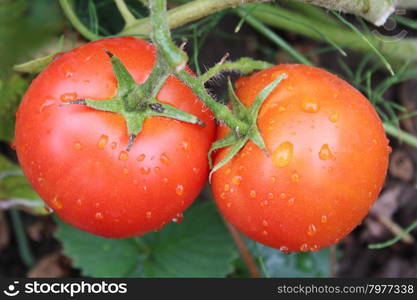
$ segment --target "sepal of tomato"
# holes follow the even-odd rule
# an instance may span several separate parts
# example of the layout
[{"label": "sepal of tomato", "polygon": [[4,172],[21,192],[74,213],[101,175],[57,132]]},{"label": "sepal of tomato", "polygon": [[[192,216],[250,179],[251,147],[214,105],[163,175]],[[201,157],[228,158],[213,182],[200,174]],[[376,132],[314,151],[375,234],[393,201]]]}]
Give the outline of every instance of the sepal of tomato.
[{"label": "sepal of tomato", "polygon": [[196,116],[207,125],[203,127],[163,117],[151,117],[145,120],[142,129],[130,150],[126,151],[129,141],[125,120],[118,114],[96,110],[82,105],[60,105],[76,99],[91,99],[102,101],[114,97],[117,92],[117,82],[106,49],[117,56],[137,83],[143,83],[149,76],[155,64],[156,54],[154,46],[142,40],[130,37],[104,39],[86,44],[59,57],[33,81],[18,110],[15,141],[18,158],[25,174],[34,188],[45,202],[65,221],[81,229],[101,236],[117,238],[139,235],[159,228],[186,209],[196,197],[206,181],[208,172],[207,152],[214,137],[215,125],[212,116],[187,86],[174,77],[169,77],[156,97],[159,101]]},{"label": "sepal of tomato", "polygon": [[[284,72],[288,77],[280,83],[265,101],[259,113],[257,124],[270,155],[266,155],[261,149],[249,141],[235,157],[212,175],[212,189],[219,208],[228,221],[247,236],[261,243],[285,251],[313,251],[336,243],[354,229],[366,215],[380,192],[386,175],[389,151],[388,141],[377,113],[367,99],[350,85],[336,76],[317,68],[301,65],[280,65],[238,80],[236,94],[245,106],[250,106],[262,90]],[[231,149],[224,148],[216,152],[214,162],[220,162]],[[230,130],[220,125],[217,138],[225,137]]]}]

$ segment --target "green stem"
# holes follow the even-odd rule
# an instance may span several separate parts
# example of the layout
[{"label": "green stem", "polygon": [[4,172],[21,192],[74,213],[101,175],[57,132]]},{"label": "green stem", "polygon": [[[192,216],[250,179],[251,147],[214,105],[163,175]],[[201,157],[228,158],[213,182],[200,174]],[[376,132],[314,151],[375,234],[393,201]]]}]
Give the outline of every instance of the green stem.
[{"label": "green stem", "polygon": [[[175,28],[180,26],[202,18],[221,10],[239,5],[245,4],[246,3],[270,1],[268,0],[195,0],[172,9],[168,12],[167,21],[170,28]],[[121,32],[122,35],[148,35],[151,31],[150,18],[145,18],[138,20],[133,24]]]},{"label": "green stem", "polygon": [[369,249],[380,249],[388,247],[396,243],[401,240],[404,236],[412,231],[417,228],[417,220],[411,224],[401,233],[399,235],[392,239],[382,243],[374,244],[368,246]]},{"label": "green stem", "polygon": [[200,79],[192,75],[185,71],[182,71],[177,74],[178,78],[183,81],[186,85],[190,87],[199,99],[210,109],[217,119],[223,121],[227,126],[240,135],[244,135],[249,128],[248,124],[242,121],[238,118],[224,105],[216,101],[209,95]]},{"label": "green stem", "polygon": [[402,141],[416,148],[417,148],[417,137],[402,130],[394,125],[393,125],[389,123],[384,123],[384,128],[388,134],[396,138],[400,141]]},{"label": "green stem", "polygon": [[88,29],[79,19],[75,13],[73,7],[70,2],[69,0],[59,0],[61,7],[63,10],[66,16],[74,27],[76,28],[79,33],[89,40],[96,40],[101,38],[101,36],[95,34]]},{"label": "green stem", "polygon": [[15,209],[10,209],[10,213],[12,221],[14,231],[19,252],[22,259],[22,260],[27,267],[30,267],[34,265],[34,259],[30,249],[29,243],[24,229],[24,226],[21,219],[19,211]]},{"label": "green stem", "polygon": [[395,11],[395,0],[299,0],[297,1],[310,3],[319,6],[324,7],[327,9],[349,13],[358,15],[373,23],[374,25],[379,26],[383,25],[391,14]]},{"label": "green stem", "polygon": [[129,10],[124,0],[115,0],[115,3],[119,11],[125,22],[125,27],[128,27],[132,25],[136,20],[136,19],[132,13]]},{"label": "green stem", "polygon": [[291,56],[299,62],[308,65],[314,65],[310,61],[290,45],[283,39],[270,29],[261,22],[249,14],[249,12],[242,8],[237,8],[236,10],[238,15],[242,18],[254,28],[278,46],[282,48],[288,52]]}]

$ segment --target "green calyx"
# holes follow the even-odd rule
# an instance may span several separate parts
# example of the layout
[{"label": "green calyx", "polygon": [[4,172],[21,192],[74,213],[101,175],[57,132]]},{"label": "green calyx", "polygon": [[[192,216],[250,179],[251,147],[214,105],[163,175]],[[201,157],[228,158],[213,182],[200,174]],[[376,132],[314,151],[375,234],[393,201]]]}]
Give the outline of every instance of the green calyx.
[{"label": "green calyx", "polygon": [[115,113],[121,115],[125,120],[127,127],[129,139],[127,150],[129,151],[133,144],[137,135],[141,132],[145,120],[150,117],[165,117],[193,124],[197,124],[201,126],[205,125],[202,121],[195,116],[186,112],[180,110],[171,105],[158,101],[156,98],[159,91],[162,87],[170,74],[167,70],[167,68],[163,61],[159,59],[149,77],[144,83],[140,84],[136,83],[119,58],[106,49],[104,50],[110,59],[114,73],[116,77],[118,86],[116,94],[113,98],[105,100],[99,101],[91,99],[78,99],[61,104],[64,105],[74,104],[83,105],[99,111],[103,111]]},{"label": "green calyx", "polygon": [[[250,140],[261,149],[269,156],[268,150],[258,128],[257,124],[258,114],[263,103],[277,86],[287,77],[286,73],[282,74],[275,80],[269,84],[259,93],[251,106],[249,107],[244,106],[235,93],[230,80],[228,82],[229,97],[231,98],[232,112],[236,117],[247,125],[246,129],[243,133],[239,130],[232,131],[223,138],[213,143],[208,155],[210,165],[211,169],[210,178],[211,179],[212,174],[229,162],[246,144]],[[224,158],[214,166],[213,165],[211,156],[214,151],[225,147],[230,147],[230,150]]]}]

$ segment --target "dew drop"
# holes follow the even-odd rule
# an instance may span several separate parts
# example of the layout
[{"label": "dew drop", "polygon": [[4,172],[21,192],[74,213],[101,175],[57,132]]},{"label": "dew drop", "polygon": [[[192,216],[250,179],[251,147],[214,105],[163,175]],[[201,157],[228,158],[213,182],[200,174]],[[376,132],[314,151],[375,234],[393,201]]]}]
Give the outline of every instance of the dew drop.
[{"label": "dew drop", "polygon": [[331,114],[330,113],[329,119],[331,122],[336,123],[339,119],[339,113],[335,112]]},{"label": "dew drop", "polygon": [[328,160],[334,158],[333,154],[332,153],[328,144],[323,144],[319,152],[319,158],[322,160]]},{"label": "dew drop", "polygon": [[324,214],[321,218],[321,223],[323,223],[323,224],[327,223],[327,216],[325,215]]},{"label": "dew drop", "polygon": [[236,185],[240,185],[242,178],[242,177],[237,175],[238,176],[234,176],[232,179],[232,183]]},{"label": "dew drop", "polygon": [[294,172],[291,176],[291,180],[294,182],[298,182],[300,181],[300,177],[298,173]]},{"label": "dew drop", "polygon": [[175,223],[180,223],[182,222],[184,218],[182,213],[178,213],[175,218],[174,218],[171,220]]},{"label": "dew drop", "polygon": [[230,185],[229,184],[225,184],[224,187],[224,191],[227,192],[230,190]]},{"label": "dew drop", "polygon": [[161,153],[160,160],[161,162],[165,164],[168,164],[169,163],[169,159],[167,155],[164,153],[162,155]]},{"label": "dew drop", "polygon": [[307,252],[309,247],[308,246],[306,243],[303,243],[300,247],[300,251],[303,252]]},{"label": "dew drop", "polygon": [[39,112],[42,112],[47,108],[55,103],[55,100],[51,99],[46,100],[41,106],[40,105]]},{"label": "dew drop", "polygon": [[129,155],[128,154],[126,151],[121,151],[119,155],[119,160],[125,161],[128,160]]},{"label": "dew drop", "polygon": [[272,184],[276,183],[277,179],[276,181],[276,177],[272,176],[270,178],[271,183],[274,183]]},{"label": "dew drop", "polygon": [[270,192],[269,194],[268,192],[268,197],[269,199],[273,199],[274,198],[274,194]]},{"label": "dew drop", "polygon": [[145,159],[146,155],[142,153],[143,154],[141,154],[138,156],[137,161],[141,162],[142,161]]},{"label": "dew drop", "polygon": [[318,102],[314,100],[310,99],[306,99],[302,101],[302,110],[309,113],[316,113],[319,111],[320,107]]},{"label": "dew drop", "polygon": [[83,203],[81,199],[77,199],[76,202],[77,205],[80,206],[83,204]]},{"label": "dew drop", "polygon": [[149,174],[150,172],[150,168],[148,167],[141,167],[140,170],[141,173],[145,175]]},{"label": "dew drop", "polygon": [[155,169],[155,173],[160,173],[160,169],[161,171],[160,167],[155,167],[154,171]]},{"label": "dew drop", "polygon": [[295,198],[293,197],[289,199],[288,198],[287,204],[288,202],[288,206],[293,206],[295,202]]},{"label": "dew drop", "polygon": [[314,236],[317,232],[316,226],[314,224],[310,224],[308,228],[307,233],[310,236]]},{"label": "dew drop", "polygon": [[123,168],[123,172],[124,174],[128,174],[129,173],[129,169],[127,168]]},{"label": "dew drop", "polygon": [[102,213],[101,212],[97,212],[95,215],[95,219],[98,220],[102,220],[104,217]]},{"label": "dew drop", "polygon": [[184,151],[188,151],[189,149],[189,143],[186,141],[182,141],[181,144],[181,146]]},{"label": "dew drop", "polygon": [[249,192],[251,198],[256,198],[256,191],[255,190],[251,190],[250,193]]},{"label": "dew drop", "polygon": [[392,148],[391,146],[387,146],[387,150],[388,154],[391,154],[393,149]]},{"label": "dew drop", "polygon": [[81,150],[82,148],[82,144],[80,142],[76,142],[73,144],[73,148],[76,150]]},{"label": "dew drop", "polygon": [[286,199],[287,196],[286,193],[282,193],[284,192],[280,193],[279,197],[281,198],[279,199],[284,199],[282,200]]},{"label": "dew drop", "polygon": [[285,112],[286,111],[286,107],[282,105],[278,106],[278,111],[281,112]]},{"label": "dew drop", "polygon": [[167,182],[168,184],[168,180],[169,181],[167,177],[164,177],[162,180],[162,182],[166,184]]},{"label": "dew drop", "polygon": [[265,230],[263,230],[262,233],[262,235],[267,236],[268,234],[269,233]]},{"label": "dew drop", "polygon": [[310,249],[310,251],[314,251],[313,252],[318,250],[318,247],[315,243]]},{"label": "dew drop", "polygon": [[268,227],[269,224],[268,223],[266,220],[262,220],[262,225],[266,227]]},{"label": "dew drop", "polygon": [[198,168],[194,167],[193,166],[192,170],[194,174],[198,174],[199,170]]},{"label": "dew drop", "polygon": [[293,153],[293,144],[287,141],[281,144],[277,147],[273,153],[272,159],[275,166],[280,168],[285,167],[289,165],[292,159]]},{"label": "dew drop", "polygon": [[262,200],[260,204],[263,208],[263,206],[268,206],[269,205],[269,201],[268,200],[264,200],[263,201]]},{"label": "dew drop", "polygon": [[226,199],[227,196],[225,192],[223,192],[220,194],[220,198],[222,199]]},{"label": "dew drop", "polygon": [[231,203],[230,201],[226,203],[226,207],[229,208],[232,206],[232,201]]},{"label": "dew drop", "polygon": [[230,174],[231,172],[231,168],[228,168],[225,172],[225,174]]},{"label": "dew drop", "polygon": [[108,136],[106,135],[101,135],[101,137],[99,139],[97,144],[98,148],[102,149],[107,145],[108,141]]},{"label": "dew drop", "polygon": [[179,196],[183,194],[184,190],[184,186],[180,184],[176,186],[176,190],[175,190],[177,195],[179,195]]},{"label": "dew drop", "polygon": [[147,219],[150,219],[152,216],[152,212],[151,211],[147,211],[146,214],[145,213]]},{"label": "dew drop", "polygon": [[37,180],[39,182],[43,182],[44,180],[44,178],[40,177],[38,177]]},{"label": "dew drop", "polygon": [[142,186],[142,190],[145,194],[148,190],[148,187],[145,185],[146,186]]},{"label": "dew drop", "polygon": [[288,253],[289,252],[289,248],[285,246],[281,246],[279,249],[280,251],[284,253]]},{"label": "dew drop", "polygon": [[61,95],[60,98],[62,102],[66,102],[74,100],[78,99],[77,98],[77,93],[65,93]]}]

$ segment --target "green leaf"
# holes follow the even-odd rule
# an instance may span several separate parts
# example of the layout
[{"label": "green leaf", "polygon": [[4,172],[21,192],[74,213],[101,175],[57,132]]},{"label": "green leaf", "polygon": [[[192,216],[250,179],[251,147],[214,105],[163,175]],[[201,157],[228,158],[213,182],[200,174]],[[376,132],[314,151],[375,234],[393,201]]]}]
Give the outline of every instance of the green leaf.
[{"label": "green leaf", "polygon": [[30,213],[37,214],[46,214],[47,212],[44,207],[44,203],[43,202],[32,188],[18,166],[8,160],[3,156],[0,155],[0,208],[6,209],[14,207],[21,208]]},{"label": "green leaf", "polygon": [[323,249],[319,251],[313,252],[297,253],[285,254],[278,250],[260,244],[246,238],[245,240],[251,252],[254,256],[259,261],[265,276],[274,278],[289,277],[330,277],[330,260],[329,258],[330,252],[328,248]]},{"label": "green leaf", "polygon": [[38,74],[39,73],[49,65],[53,60],[55,56],[58,52],[56,52],[49,55],[31,60],[27,62],[16,65],[13,68],[13,70],[18,72],[34,74]]},{"label": "green leaf", "polygon": [[72,258],[74,266],[80,268],[84,276],[105,277],[125,277],[136,268],[140,260],[139,248],[133,238],[118,240],[112,239],[108,239],[93,235],[83,232],[61,221],[56,216],[55,220],[58,225],[58,230],[55,236],[63,243],[63,250],[64,254]]},{"label": "green leaf", "polygon": [[18,75],[14,74],[11,77],[4,81],[0,80],[0,140],[9,142],[13,139],[14,135],[14,131],[15,115],[16,111],[22,97],[28,86],[28,82]]},{"label": "green leaf", "polygon": [[167,225],[159,232],[150,233],[142,237],[117,240],[99,237],[81,231],[55,218],[59,226],[57,238],[62,241],[65,254],[74,260],[74,265],[82,270],[83,275],[98,277],[223,277],[233,272],[233,262],[238,256],[237,250],[212,202],[198,203],[186,211],[183,223],[172,223]]},{"label": "green leaf", "polygon": [[145,260],[144,269],[145,276],[152,277],[223,277],[229,274],[233,271],[233,262],[238,256],[237,250],[224,224],[212,202],[203,202],[205,203],[193,205],[185,214],[184,221],[179,224],[169,224],[160,233],[151,233],[142,238],[149,246],[151,250],[149,257]]}]

